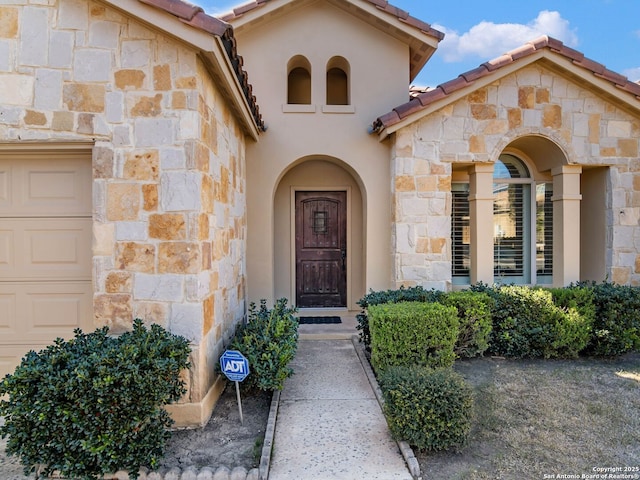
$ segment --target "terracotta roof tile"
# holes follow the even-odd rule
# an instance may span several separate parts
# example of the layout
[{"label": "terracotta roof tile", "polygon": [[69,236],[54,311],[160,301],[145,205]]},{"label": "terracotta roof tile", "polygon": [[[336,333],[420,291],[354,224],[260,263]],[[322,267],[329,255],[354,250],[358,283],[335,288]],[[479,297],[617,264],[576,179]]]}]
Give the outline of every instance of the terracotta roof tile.
[{"label": "terracotta roof tile", "polygon": [[[499,69],[546,48],[572,61],[574,65],[582,68],[596,76],[614,84],[618,88],[633,95],[640,101],[640,83],[631,82],[627,77],[607,69],[604,65],[585,57],[582,53],[564,45],[561,41],[547,36],[543,36],[533,40],[522,46],[484,63],[478,67],[440,85],[434,89],[421,89],[413,87],[410,90],[410,101],[400,106],[396,107],[393,111],[378,118],[373,124],[374,131],[378,132],[399,122],[408,115],[417,111],[415,107],[418,100],[423,109],[461,89],[471,85],[476,81],[491,74]],[[394,112],[403,112],[403,115],[393,115]]]},{"label": "terracotta roof tile", "polygon": [[419,100],[413,98],[412,100],[397,107],[393,109],[397,113],[399,118],[403,118],[422,109],[423,107]]},{"label": "terracotta roof tile", "polygon": [[[138,0],[143,3],[164,11],[176,17],[184,23],[215,36],[221,38],[226,53],[231,63],[255,122],[259,130],[265,131],[265,125],[255,97],[252,93],[252,87],[249,83],[247,74],[243,68],[243,58],[237,54],[236,42],[231,25],[218,18],[207,15],[201,8],[184,0]],[[268,0],[256,0],[255,4],[261,4]]]}]

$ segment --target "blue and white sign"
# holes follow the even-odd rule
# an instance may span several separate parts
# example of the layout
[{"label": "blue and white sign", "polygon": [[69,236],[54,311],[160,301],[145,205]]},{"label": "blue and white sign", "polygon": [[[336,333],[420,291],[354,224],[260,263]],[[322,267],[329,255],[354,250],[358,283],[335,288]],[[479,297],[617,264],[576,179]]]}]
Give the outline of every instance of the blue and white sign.
[{"label": "blue and white sign", "polygon": [[239,351],[233,350],[226,350],[220,358],[221,369],[224,374],[229,380],[237,382],[242,382],[250,373],[248,360]]}]

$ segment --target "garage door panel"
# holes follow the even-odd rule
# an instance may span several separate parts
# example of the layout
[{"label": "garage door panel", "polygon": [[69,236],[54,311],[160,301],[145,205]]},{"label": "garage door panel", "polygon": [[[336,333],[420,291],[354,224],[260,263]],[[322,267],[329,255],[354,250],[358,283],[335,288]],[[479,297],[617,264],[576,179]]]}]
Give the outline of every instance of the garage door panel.
[{"label": "garage door panel", "polygon": [[1,338],[7,338],[8,335],[16,334],[16,295],[12,293],[0,293],[0,334]]},{"label": "garage door panel", "polygon": [[[71,338],[74,328],[81,328],[85,331],[93,331],[92,298],[92,289],[91,282],[34,282],[30,283],[0,284],[0,306],[3,298],[7,300],[5,307],[11,316],[0,329],[3,342],[10,344],[24,343],[25,338],[34,343],[51,343],[56,337]],[[16,313],[11,315],[12,309]]]},{"label": "garage door panel", "polygon": [[0,230],[0,272],[3,280],[60,279],[88,280],[91,269],[91,219],[38,218],[4,219],[4,225],[12,230]]},{"label": "garage door panel", "polygon": [[91,163],[82,158],[75,158],[71,157],[60,159],[43,159],[15,160],[8,158],[0,158],[0,176],[6,177],[4,188],[0,185],[0,215],[15,216],[41,216],[46,215],[85,216],[91,214]]}]

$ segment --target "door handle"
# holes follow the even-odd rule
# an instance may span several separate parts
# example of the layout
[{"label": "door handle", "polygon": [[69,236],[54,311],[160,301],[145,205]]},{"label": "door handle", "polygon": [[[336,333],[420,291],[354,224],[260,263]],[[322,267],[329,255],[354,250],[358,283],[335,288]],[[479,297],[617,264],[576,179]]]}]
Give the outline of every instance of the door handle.
[{"label": "door handle", "polygon": [[343,270],[346,268],[345,262],[347,254],[346,252],[346,248],[342,248],[341,251],[342,266]]}]

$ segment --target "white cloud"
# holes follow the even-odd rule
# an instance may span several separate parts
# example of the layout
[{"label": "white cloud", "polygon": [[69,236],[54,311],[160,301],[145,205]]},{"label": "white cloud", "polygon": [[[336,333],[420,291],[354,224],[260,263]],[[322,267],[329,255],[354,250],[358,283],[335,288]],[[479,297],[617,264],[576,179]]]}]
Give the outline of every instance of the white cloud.
[{"label": "white cloud", "polygon": [[573,47],[577,45],[578,39],[575,29],[571,29],[568,20],[563,19],[559,12],[543,10],[539,13],[537,18],[526,24],[505,23],[501,24],[485,21],[479,23],[461,35],[440,25],[432,25],[445,33],[445,37],[439,46],[438,52],[443,55],[444,62],[455,62],[474,57],[485,59],[493,58],[521,45],[542,35],[548,35],[562,41],[566,45]]},{"label": "white cloud", "polygon": [[636,67],[638,68],[633,68],[627,69],[622,72],[628,79],[634,82],[640,82],[640,67]]}]

